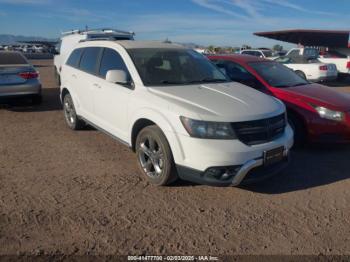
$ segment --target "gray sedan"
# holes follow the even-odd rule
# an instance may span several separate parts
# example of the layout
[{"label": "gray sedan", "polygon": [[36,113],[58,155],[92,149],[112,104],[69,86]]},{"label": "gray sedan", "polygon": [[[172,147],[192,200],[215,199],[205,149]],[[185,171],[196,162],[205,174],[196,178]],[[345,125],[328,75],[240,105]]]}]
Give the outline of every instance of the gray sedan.
[{"label": "gray sedan", "polygon": [[41,94],[41,84],[39,78],[39,74],[23,55],[19,52],[0,51],[0,97],[18,97],[22,96],[29,97],[32,99],[33,104],[40,104],[42,99]]}]

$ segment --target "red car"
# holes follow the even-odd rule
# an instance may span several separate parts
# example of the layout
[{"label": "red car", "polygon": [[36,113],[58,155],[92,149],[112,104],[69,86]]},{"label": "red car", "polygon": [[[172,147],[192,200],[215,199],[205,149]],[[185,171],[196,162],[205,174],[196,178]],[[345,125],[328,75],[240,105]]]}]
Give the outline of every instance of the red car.
[{"label": "red car", "polygon": [[331,88],[318,84],[309,82],[299,76],[292,70],[277,62],[247,55],[217,55],[209,57],[218,67],[225,71],[229,78],[234,81],[239,82],[273,96],[283,101],[287,107],[289,123],[295,132],[295,140],[298,145],[304,141],[315,142],[324,142],[343,143],[350,142],[350,94],[343,94]]}]

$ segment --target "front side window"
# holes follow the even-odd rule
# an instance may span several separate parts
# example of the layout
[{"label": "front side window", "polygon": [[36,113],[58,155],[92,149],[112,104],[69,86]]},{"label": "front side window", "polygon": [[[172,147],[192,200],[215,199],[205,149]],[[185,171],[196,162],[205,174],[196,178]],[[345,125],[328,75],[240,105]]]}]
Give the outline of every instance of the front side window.
[{"label": "front side window", "polygon": [[210,83],[227,82],[229,81],[224,74],[205,57],[195,51],[187,49],[157,48],[142,48],[140,49],[129,49],[128,51],[134,63],[143,82],[147,86],[172,85],[181,85],[201,83]]},{"label": "front side window", "polygon": [[77,67],[78,67],[80,59],[83,49],[81,48],[77,49],[75,49],[71,54],[68,59],[66,63],[68,65],[76,68]]},{"label": "front side window", "polygon": [[299,86],[308,84],[308,82],[290,69],[278,63],[274,62],[252,62],[248,64],[271,86],[281,88],[286,87]]},{"label": "front side window", "polygon": [[97,67],[97,63],[101,49],[102,48],[96,47],[86,47],[88,48],[84,48],[84,49],[80,63],[79,68],[84,71],[88,73],[95,74],[96,72]]},{"label": "front side window", "polygon": [[102,78],[106,79],[106,75],[109,70],[120,70],[124,71],[129,75],[127,68],[122,58],[115,50],[107,48],[105,48],[102,55],[101,62],[99,70],[99,74]]}]

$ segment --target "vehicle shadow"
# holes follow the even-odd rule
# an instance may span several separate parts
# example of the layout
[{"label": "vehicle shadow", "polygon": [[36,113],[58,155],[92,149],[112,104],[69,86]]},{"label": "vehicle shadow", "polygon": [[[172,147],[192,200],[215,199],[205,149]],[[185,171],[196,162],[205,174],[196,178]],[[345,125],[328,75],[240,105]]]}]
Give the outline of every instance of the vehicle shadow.
[{"label": "vehicle shadow", "polygon": [[42,91],[43,102],[39,105],[33,105],[30,98],[0,98],[0,109],[3,108],[15,112],[36,112],[53,111],[57,111],[62,109],[62,107],[59,96],[59,88],[43,88]]},{"label": "vehicle shadow", "polygon": [[350,77],[348,76],[339,76],[337,80],[335,81],[328,81],[321,83],[323,84],[330,87],[346,87],[350,86]]},{"label": "vehicle shadow", "polygon": [[350,178],[349,160],[350,158],[350,146],[348,145],[331,146],[323,145],[311,145],[307,148],[292,151],[292,158],[290,166],[282,173],[267,180],[259,183],[240,187],[243,189],[255,192],[267,194],[278,194],[301,190],[325,185],[348,179]]}]

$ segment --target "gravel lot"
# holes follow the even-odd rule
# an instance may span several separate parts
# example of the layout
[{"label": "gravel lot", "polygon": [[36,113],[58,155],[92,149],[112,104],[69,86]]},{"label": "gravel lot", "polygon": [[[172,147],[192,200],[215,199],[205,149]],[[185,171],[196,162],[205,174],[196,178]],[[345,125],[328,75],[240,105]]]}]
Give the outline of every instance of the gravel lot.
[{"label": "gravel lot", "polygon": [[[145,254],[149,255],[166,254],[228,255],[233,254],[350,254],[350,173],[349,168],[350,146],[336,147],[316,147],[295,151],[290,168],[283,174],[263,183],[245,188],[218,188],[179,182],[175,186],[158,188],[147,183],[138,172],[134,154],[126,147],[94,129],[74,132],[66,127],[58,97],[58,88],[54,85],[52,61],[32,61],[39,69],[44,87],[44,101],[41,107],[33,107],[23,102],[8,106],[4,104],[0,105],[0,254]],[[350,91],[348,87],[340,87],[346,91]]]}]

